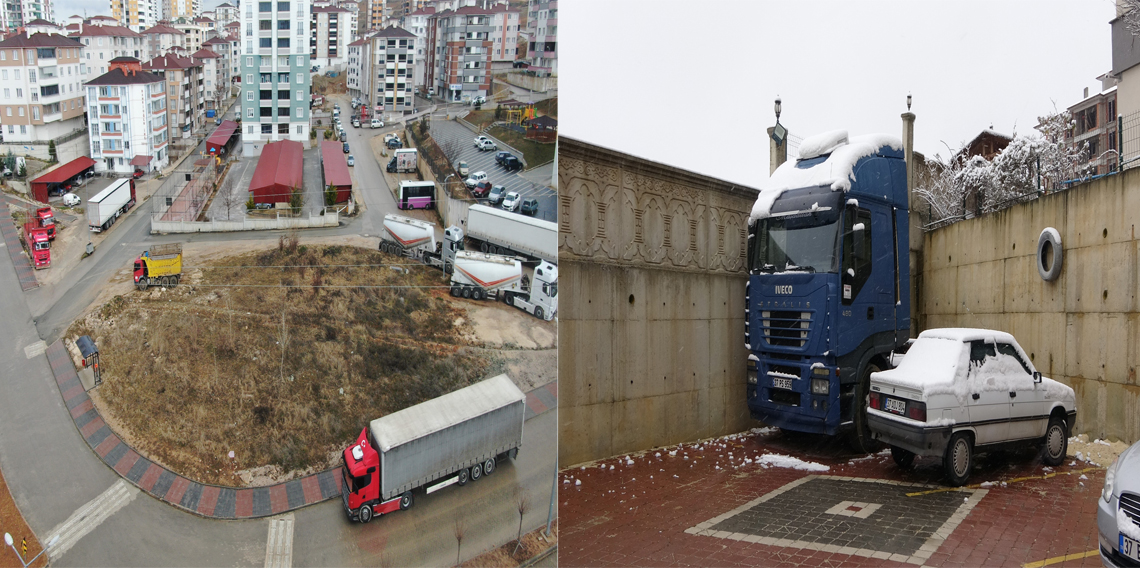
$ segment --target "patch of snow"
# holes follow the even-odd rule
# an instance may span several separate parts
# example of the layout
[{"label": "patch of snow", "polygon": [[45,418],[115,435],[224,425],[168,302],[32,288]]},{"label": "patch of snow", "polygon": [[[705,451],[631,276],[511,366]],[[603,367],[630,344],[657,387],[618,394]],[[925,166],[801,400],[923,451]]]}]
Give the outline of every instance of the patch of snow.
[{"label": "patch of snow", "polygon": [[1086,480],[1088,479],[1086,475],[1082,474],[1078,479],[1082,480]]},{"label": "patch of snow", "polygon": [[765,467],[770,466],[795,469],[805,471],[817,471],[821,472],[830,470],[829,466],[812,462],[807,462],[794,457],[778,454],[764,454],[758,461]]},{"label": "patch of snow", "polygon": [[1124,512],[1122,508],[1117,508],[1116,519],[1119,532],[1132,539],[1136,540],[1140,540],[1140,527],[1129,518]]},{"label": "patch of snow", "polygon": [[836,149],[848,143],[848,132],[845,130],[833,130],[811,136],[802,141],[798,151],[800,159],[811,159],[831,153]]},{"label": "patch of snow", "polygon": [[1108,442],[1100,439],[1096,439],[1092,442],[1095,444],[1098,444],[1107,446],[1111,446],[1112,445]]},{"label": "patch of snow", "polygon": [[980,484],[980,487],[985,488],[993,487],[995,484],[992,482],[987,481]]}]

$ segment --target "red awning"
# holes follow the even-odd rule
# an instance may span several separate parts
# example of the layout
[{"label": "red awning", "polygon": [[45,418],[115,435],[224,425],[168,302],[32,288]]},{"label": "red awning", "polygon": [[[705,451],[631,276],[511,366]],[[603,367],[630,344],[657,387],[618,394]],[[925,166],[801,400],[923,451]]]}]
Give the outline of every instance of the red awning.
[{"label": "red awning", "polygon": [[331,185],[339,187],[351,187],[352,181],[346,162],[346,156],[343,152],[343,147],[340,142],[330,141],[323,141],[320,148],[321,152],[325,186]]},{"label": "red awning", "polygon": [[237,123],[233,121],[224,120],[207,140],[207,152],[211,154],[218,154],[220,149],[224,148],[234,134],[238,129]]},{"label": "red awning", "polygon": [[293,189],[302,187],[303,179],[303,147],[300,142],[289,140],[267,143],[263,148],[250,184],[250,190],[254,193],[255,203],[288,202]]},{"label": "red awning", "polygon": [[81,156],[33,180],[32,183],[60,183],[68,180],[87,169],[93,167],[96,163],[90,158],[85,156]]},{"label": "red awning", "polygon": [[153,157],[149,155],[137,155],[130,161],[130,165],[135,166],[144,166],[150,163]]}]

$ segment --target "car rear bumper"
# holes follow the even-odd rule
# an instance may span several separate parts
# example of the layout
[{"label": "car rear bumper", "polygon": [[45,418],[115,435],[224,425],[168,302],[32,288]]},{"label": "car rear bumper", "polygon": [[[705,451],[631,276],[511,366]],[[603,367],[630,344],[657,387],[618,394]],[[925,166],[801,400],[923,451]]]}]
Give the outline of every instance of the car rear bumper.
[{"label": "car rear bumper", "polygon": [[952,426],[921,426],[917,424],[910,424],[878,415],[872,408],[867,410],[867,423],[873,438],[891,446],[899,447],[921,456],[943,456],[952,432]]}]

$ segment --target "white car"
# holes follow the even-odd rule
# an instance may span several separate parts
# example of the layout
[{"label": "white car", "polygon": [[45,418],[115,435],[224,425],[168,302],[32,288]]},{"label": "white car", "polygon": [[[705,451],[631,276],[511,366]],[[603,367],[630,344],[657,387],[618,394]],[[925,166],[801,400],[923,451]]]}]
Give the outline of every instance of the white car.
[{"label": "white car", "polygon": [[1097,519],[1100,557],[1104,566],[1133,566],[1140,562],[1140,441],[1127,449],[1109,466],[1105,473],[1103,489],[1097,502],[1098,506]]},{"label": "white car", "polygon": [[381,128],[385,125],[384,124],[380,119],[375,118],[371,120],[370,127],[374,129],[377,128]]},{"label": "white car", "polygon": [[469,177],[465,180],[465,184],[468,189],[470,189],[480,182],[487,180],[488,176],[485,171],[479,171],[474,173]]},{"label": "white car", "polygon": [[475,147],[481,151],[497,150],[497,146],[494,141],[487,139],[475,142]]},{"label": "white car", "polygon": [[480,148],[480,145],[486,142],[491,142],[493,145],[493,141],[488,137],[484,135],[480,135],[474,138],[473,144],[475,148]]},{"label": "white car", "polygon": [[62,199],[64,205],[69,207],[73,207],[77,206],[81,203],[81,199],[77,195],[73,193],[66,193]]},{"label": "white car", "polygon": [[923,332],[913,343],[896,369],[871,373],[866,417],[872,437],[889,445],[895,462],[901,467],[909,467],[916,456],[940,456],[950,485],[964,486],[973,466],[974,452],[1029,445],[1042,447],[1042,459],[1047,465],[1056,466],[1065,460],[1068,435],[1075,422],[1075,395],[1073,389],[1059,382],[1041,376],[1012,335],[1004,332],[980,329],[931,329]]},{"label": "white car", "polygon": [[504,210],[511,211],[517,210],[519,205],[521,202],[521,198],[520,193],[511,191],[507,193],[505,198],[504,198],[501,206]]}]

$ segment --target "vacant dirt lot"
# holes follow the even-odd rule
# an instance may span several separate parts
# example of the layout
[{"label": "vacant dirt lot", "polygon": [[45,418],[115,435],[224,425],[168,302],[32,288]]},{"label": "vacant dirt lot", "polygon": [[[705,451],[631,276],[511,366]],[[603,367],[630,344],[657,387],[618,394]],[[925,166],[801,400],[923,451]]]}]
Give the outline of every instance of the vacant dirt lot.
[{"label": "vacant dirt lot", "polygon": [[100,348],[104,384],[91,395],[102,413],[132,445],[152,459],[198,481],[231,485],[257,485],[274,482],[331,466],[339,459],[339,453],[370,420],[506,371],[525,390],[554,379],[556,327],[503,304],[450,298],[443,273],[375,251],[376,240],[357,237],[298,243],[285,239],[273,246],[239,243],[207,249],[199,245],[185,247],[182,284],[173,289],[139,292],[130,287],[129,266],[122,269],[102,299],[68,331],[68,339],[90,334]]}]

